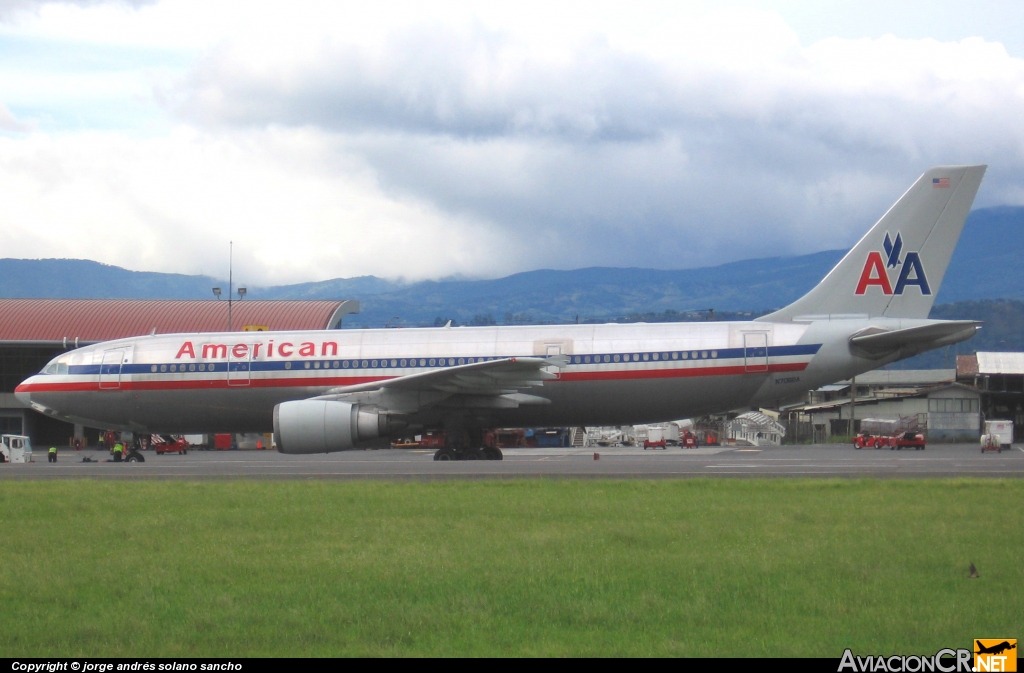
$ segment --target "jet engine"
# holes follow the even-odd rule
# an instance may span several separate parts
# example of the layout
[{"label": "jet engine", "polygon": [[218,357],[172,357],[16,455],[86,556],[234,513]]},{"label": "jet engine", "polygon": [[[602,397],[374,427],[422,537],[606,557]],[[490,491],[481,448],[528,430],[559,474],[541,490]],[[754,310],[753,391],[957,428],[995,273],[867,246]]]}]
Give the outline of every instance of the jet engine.
[{"label": "jet engine", "polygon": [[339,401],[315,400],[299,400],[281,403],[275,406],[273,417],[275,441],[280,452],[290,454],[324,453],[352,449],[361,443],[387,436],[389,427],[388,416],[374,409]]}]

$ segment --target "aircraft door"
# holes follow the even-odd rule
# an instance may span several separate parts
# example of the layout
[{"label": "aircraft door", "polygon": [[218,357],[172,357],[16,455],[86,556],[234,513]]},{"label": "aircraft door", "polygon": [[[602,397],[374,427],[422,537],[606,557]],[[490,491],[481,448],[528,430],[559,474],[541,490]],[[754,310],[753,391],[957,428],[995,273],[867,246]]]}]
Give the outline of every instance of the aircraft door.
[{"label": "aircraft door", "polygon": [[251,373],[252,351],[251,347],[245,347],[245,356],[240,356],[236,351],[237,346],[231,348],[228,354],[227,379],[228,386],[249,386],[251,381]]},{"label": "aircraft door", "polygon": [[103,353],[99,376],[99,389],[104,390],[118,390],[121,386],[121,378],[122,366],[129,362],[130,348],[116,348],[105,350]]},{"label": "aircraft door", "polygon": [[744,342],[744,349],[745,371],[748,373],[764,373],[768,372],[768,334],[765,332],[746,332],[743,334]]}]

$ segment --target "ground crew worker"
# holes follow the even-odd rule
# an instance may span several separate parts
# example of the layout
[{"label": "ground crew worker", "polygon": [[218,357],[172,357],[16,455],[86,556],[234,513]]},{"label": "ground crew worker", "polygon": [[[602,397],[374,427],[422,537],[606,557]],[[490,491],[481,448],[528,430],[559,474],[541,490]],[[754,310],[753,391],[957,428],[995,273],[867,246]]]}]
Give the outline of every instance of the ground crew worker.
[{"label": "ground crew worker", "polygon": [[53,463],[57,463],[57,451],[56,447],[50,446],[48,453],[48,462]]},{"label": "ground crew worker", "polygon": [[121,442],[117,442],[114,446],[113,450],[114,462],[122,462],[123,452],[124,448]]}]

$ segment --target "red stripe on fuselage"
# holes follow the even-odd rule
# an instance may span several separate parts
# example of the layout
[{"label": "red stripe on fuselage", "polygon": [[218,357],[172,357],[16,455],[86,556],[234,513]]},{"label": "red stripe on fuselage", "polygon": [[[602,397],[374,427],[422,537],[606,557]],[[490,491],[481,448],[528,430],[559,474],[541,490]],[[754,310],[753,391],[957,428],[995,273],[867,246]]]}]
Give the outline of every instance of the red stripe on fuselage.
[{"label": "red stripe on fuselage", "polygon": [[[248,384],[230,383],[224,378],[163,381],[122,381],[119,387],[99,389],[97,380],[60,383],[44,383],[22,384],[16,388],[16,392],[91,392],[135,390],[189,390],[288,387],[339,387],[379,381],[385,381],[401,377],[361,377],[334,378],[310,377],[251,379]],[[809,363],[783,363],[770,365],[767,372],[748,372],[745,365],[664,369],[564,372],[548,383],[584,381],[706,377],[710,376],[761,375],[773,373],[803,371]]]}]

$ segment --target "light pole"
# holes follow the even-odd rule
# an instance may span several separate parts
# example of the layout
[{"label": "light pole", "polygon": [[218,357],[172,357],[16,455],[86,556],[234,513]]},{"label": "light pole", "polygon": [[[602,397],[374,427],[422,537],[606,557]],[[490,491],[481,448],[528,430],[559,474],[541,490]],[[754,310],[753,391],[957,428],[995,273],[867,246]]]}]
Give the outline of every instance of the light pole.
[{"label": "light pole", "polygon": [[232,316],[233,282],[233,267],[232,263],[233,257],[233,241],[229,241],[229,279],[228,302],[228,332],[232,331]]},{"label": "light pole", "polygon": [[[233,241],[229,241],[229,277],[228,300],[228,317],[227,330],[232,332],[232,314],[233,292]],[[213,294],[220,300],[222,293],[222,287],[212,287]],[[247,288],[239,286],[238,291],[240,301],[247,293]]]}]

